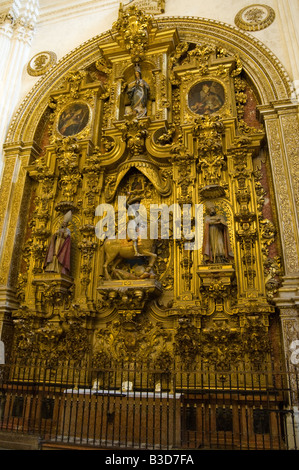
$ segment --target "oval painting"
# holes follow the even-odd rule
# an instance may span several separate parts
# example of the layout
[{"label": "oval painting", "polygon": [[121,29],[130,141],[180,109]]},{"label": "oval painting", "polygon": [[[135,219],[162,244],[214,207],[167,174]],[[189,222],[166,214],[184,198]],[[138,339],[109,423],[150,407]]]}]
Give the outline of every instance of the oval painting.
[{"label": "oval painting", "polygon": [[61,135],[66,136],[72,136],[77,134],[81,132],[86,126],[89,120],[89,108],[87,104],[81,103],[71,103],[63,110],[59,117],[58,124],[58,130]]},{"label": "oval painting", "polygon": [[225,95],[223,86],[219,83],[215,81],[203,81],[194,85],[190,90],[188,96],[188,106],[194,113],[202,115],[207,114],[212,114],[218,111],[223,105],[225,101]]}]

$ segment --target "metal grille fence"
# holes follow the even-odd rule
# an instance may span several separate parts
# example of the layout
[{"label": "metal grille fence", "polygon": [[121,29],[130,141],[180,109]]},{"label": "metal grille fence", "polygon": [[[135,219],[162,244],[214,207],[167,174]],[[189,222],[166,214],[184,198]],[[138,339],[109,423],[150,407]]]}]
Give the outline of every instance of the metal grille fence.
[{"label": "metal grille fence", "polygon": [[166,373],[154,369],[148,364],[108,364],[101,368],[94,368],[80,365],[68,364],[55,366],[39,362],[28,365],[15,364],[0,366],[0,430],[38,435],[44,445],[85,446],[118,449],[238,449],[242,450],[267,449],[297,449],[299,445],[299,416],[298,412],[299,390],[299,376],[297,368],[281,369],[267,364],[253,368],[237,365],[228,370],[217,370],[202,363],[188,370],[178,363]]}]

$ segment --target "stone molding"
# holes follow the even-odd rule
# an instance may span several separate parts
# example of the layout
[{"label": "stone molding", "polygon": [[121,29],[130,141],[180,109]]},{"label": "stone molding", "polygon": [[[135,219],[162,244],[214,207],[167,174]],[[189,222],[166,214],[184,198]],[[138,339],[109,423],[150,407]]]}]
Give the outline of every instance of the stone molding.
[{"label": "stone molding", "polygon": [[70,19],[82,16],[84,13],[92,11],[93,14],[98,11],[104,11],[110,9],[117,9],[119,6],[119,1],[115,0],[101,0],[101,2],[96,2],[93,0],[65,0],[62,2],[51,2],[47,5],[40,7],[39,23],[40,25],[53,23],[66,18]]}]

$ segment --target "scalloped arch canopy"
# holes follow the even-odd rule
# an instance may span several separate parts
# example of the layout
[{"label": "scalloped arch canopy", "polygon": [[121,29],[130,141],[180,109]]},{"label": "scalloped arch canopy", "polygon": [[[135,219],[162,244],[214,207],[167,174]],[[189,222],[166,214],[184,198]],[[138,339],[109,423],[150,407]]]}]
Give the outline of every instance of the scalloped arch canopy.
[{"label": "scalloped arch canopy", "polygon": [[[248,34],[240,31],[235,27],[216,21],[192,17],[164,17],[157,20],[158,27],[162,29],[177,28],[180,38],[183,40],[201,43],[208,43],[220,45],[240,57],[245,71],[255,86],[260,97],[261,104],[265,105],[277,100],[284,100],[289,98],[292,88],[289,76],[276,56],[262,43]],[[58,84],[65,74],[72,70],[84,68],[98,59],[99,53],[99,45],[110,38],[109,31],[91,39],[75,49],[63,58],[44,75],[35,85],[20,105],[11,122],[6,139],[6,144],[17,142],[33,142],[37,124],[48,106],[49,95]]]}]

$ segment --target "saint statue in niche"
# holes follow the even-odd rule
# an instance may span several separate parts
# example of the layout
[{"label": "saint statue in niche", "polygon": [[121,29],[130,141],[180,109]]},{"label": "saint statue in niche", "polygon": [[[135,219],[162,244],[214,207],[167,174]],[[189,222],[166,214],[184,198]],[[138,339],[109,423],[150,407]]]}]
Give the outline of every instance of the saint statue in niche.
[{"label": "saint statue in niche", "polygon": [[190,90],[188,96],[188,105],[191,110],[197,114],[202,115],[206,114],[210,115],[219,110],[223,105],[225,100],[224,91],[222,85],[214,81],[205,81],[195,84]]},{"label": "saint statue in niche", "polygon": [[136,117],[139,118],[145,117],[147,114],[147,104],[149,97],[150,93],[150,89],[148,83],[142,79],[141,70],[139,66],[135,66],[135,80],[128,85],[127,92],[128,97],[130,101],[130,105],[133,113],[136,114]]},{"label": "saint statue in niche", "polygon": [[203,253],[203,260],[204,264],[226,264],[232,262],[234,256],[230,245],[229,234],[227,224],[225,219],[222,215],[218,215],[214,205],[211,205],[206,208],[207,214],[204,221]]},{"label": "saint statue in niche", "polygon": [[44,270],[47,272],[51,272],[65,274],[70,275],[70,259],[71,237],[71,233],[68,227],[68,225],[71,220],[72,216],[72,212],[70,210],[64,217],[63,222],[58,230],[52,237],[49,245],[44,264]]},{"label": "saint statue in niche", "polygon": [[134,252],[135,256],[143,256],[139,253],[138,246],[141,239],[147,236],[147,215],[146,211],[144,207],[141,203],[141,199],[137,197],[128,202],[128,216],[129,220],[127,226],[127,233],[129,241],[132,240],[133,244]]},{"label": "saint statue in niche", "polygon": [[59,118],[58,125],[58,130],[62,136],[71,136],[75,135],[79,133],[84,129],[88,122],[89,118],[89,109],[87,105],[83,103],[72,103],[67,106],[65,110],[63,110]]}]

